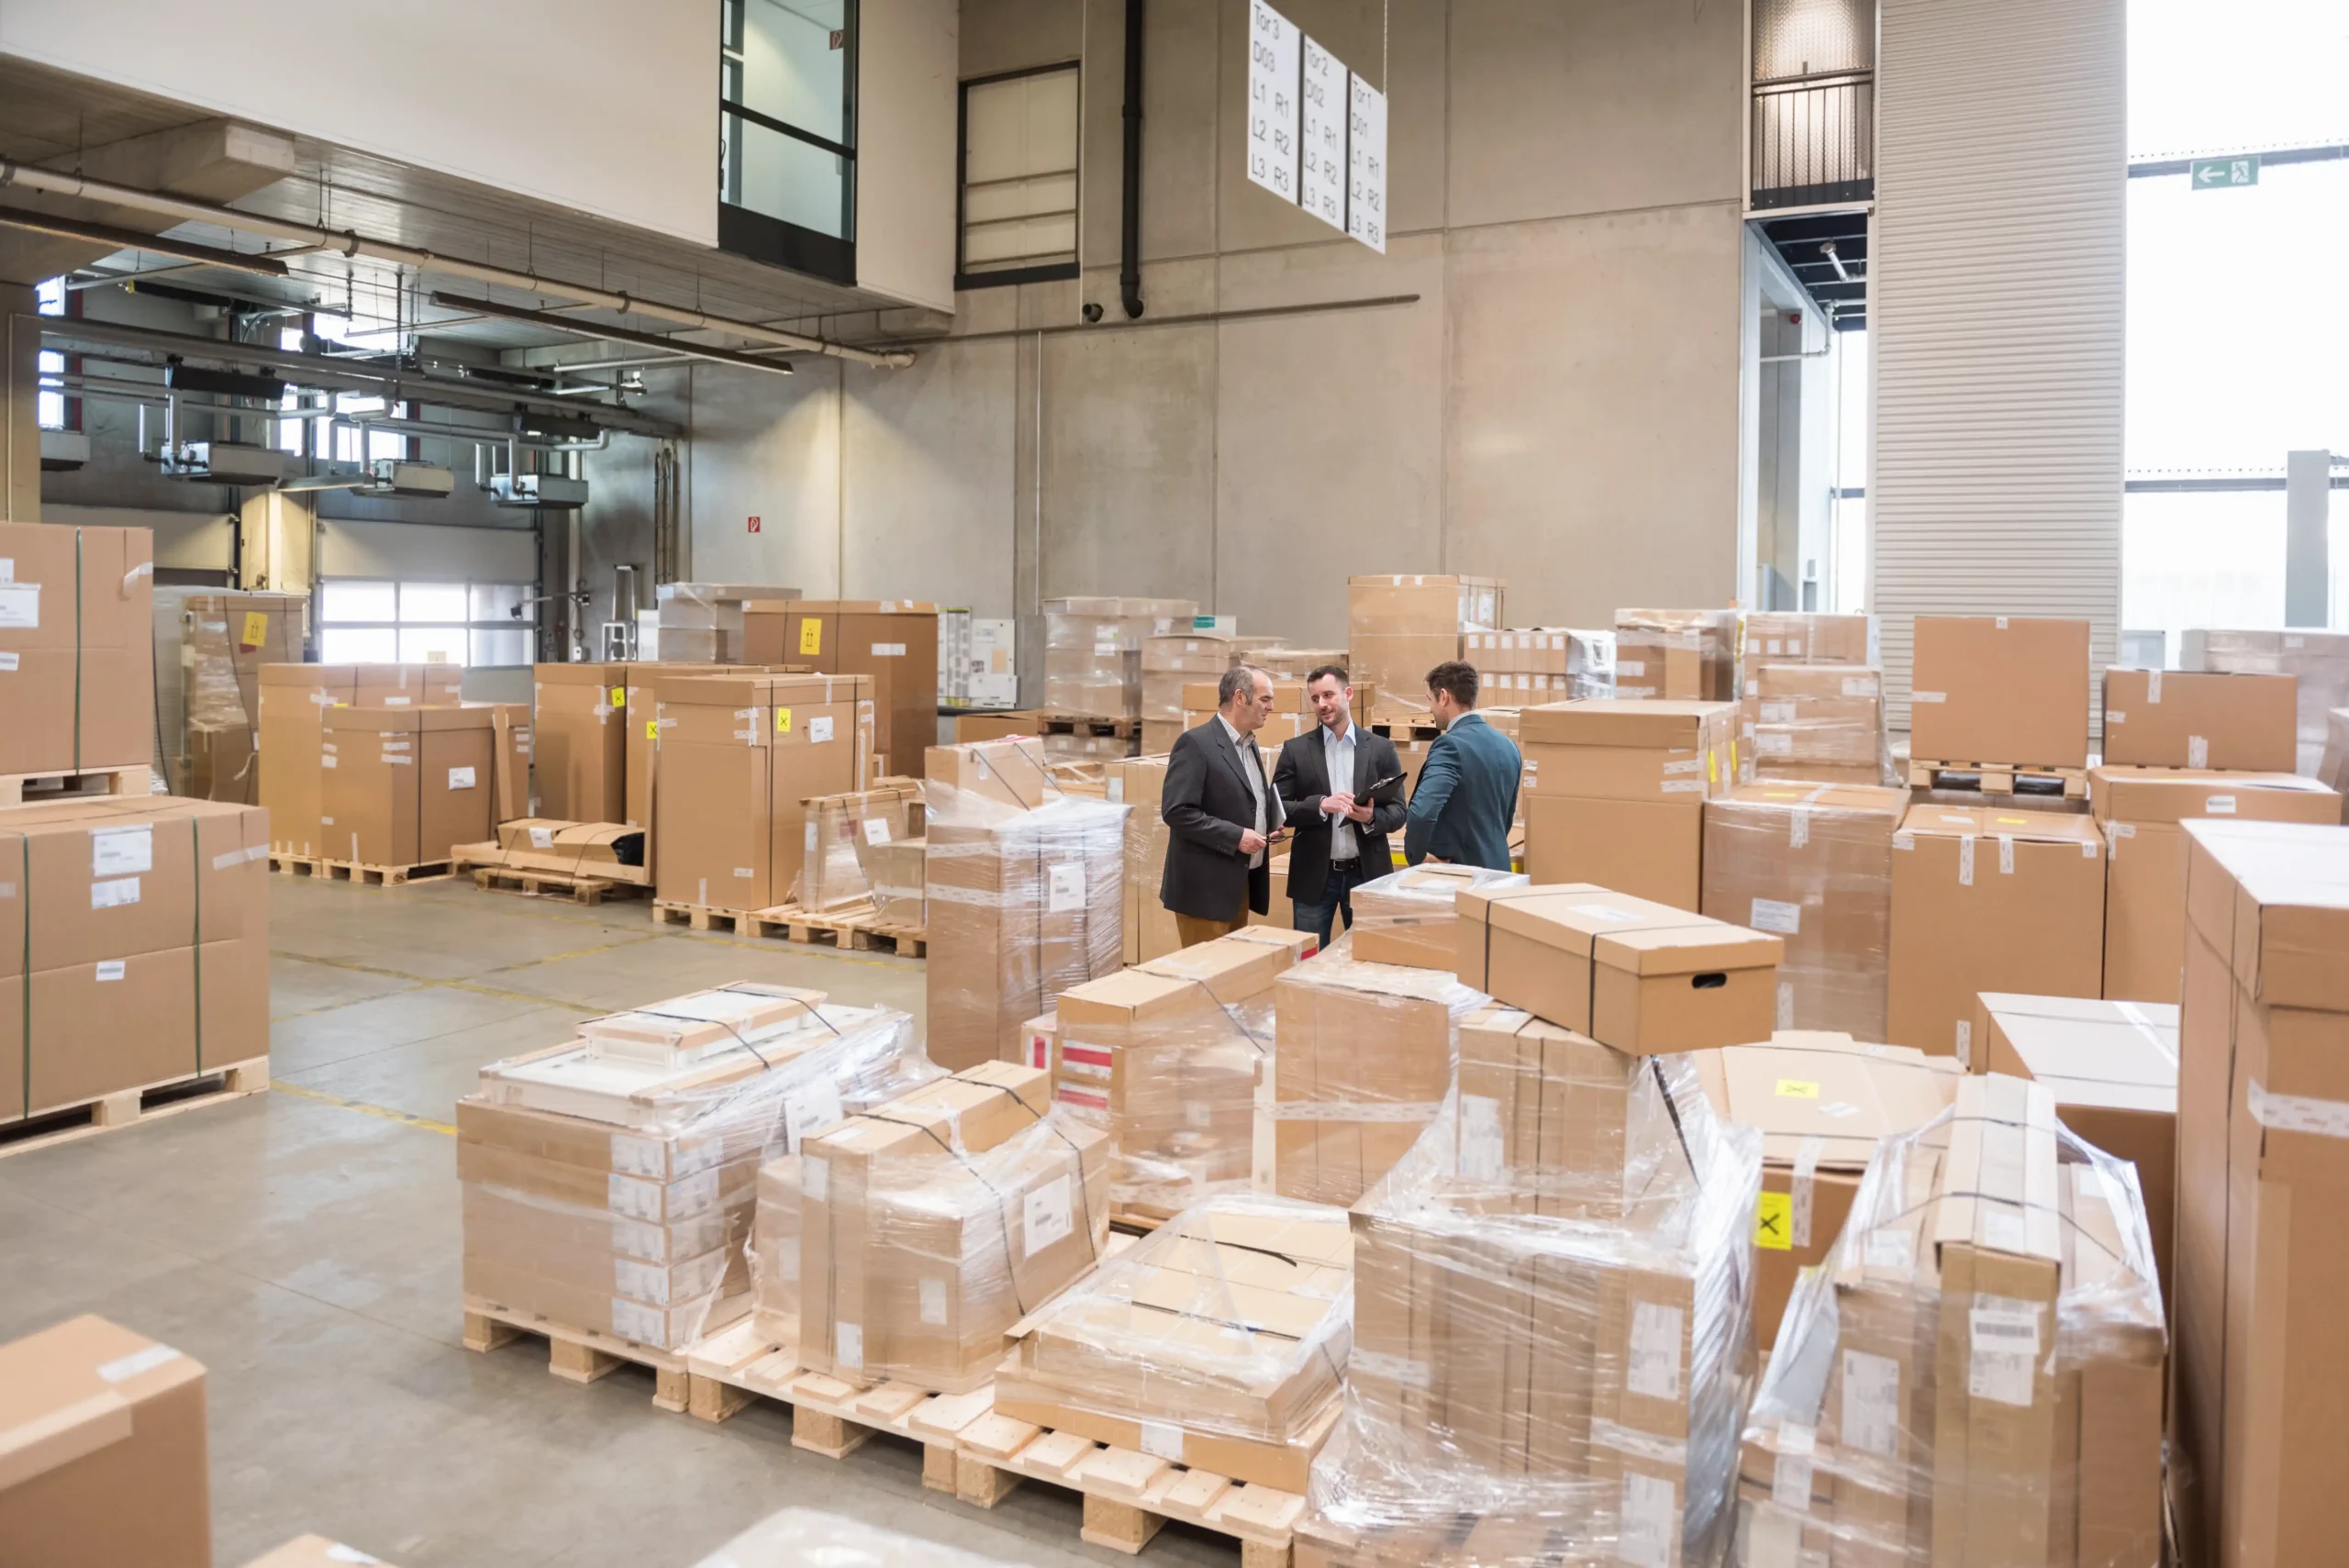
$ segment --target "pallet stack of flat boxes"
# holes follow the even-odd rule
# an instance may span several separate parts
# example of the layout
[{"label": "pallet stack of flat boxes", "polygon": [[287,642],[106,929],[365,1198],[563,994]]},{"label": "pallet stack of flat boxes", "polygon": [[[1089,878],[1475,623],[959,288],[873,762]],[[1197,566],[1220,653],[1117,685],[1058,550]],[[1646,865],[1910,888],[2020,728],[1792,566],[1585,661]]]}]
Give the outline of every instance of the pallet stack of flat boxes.
[{"label": "pallet stack of flat boxes", "polygon": [[[1697,1564],[1717,1561],[1727,1541],[1738,1423],[1753,1373],[1751,1235],[1761,1169],[1758,1136],[1713,1116],[1689,1058],[1654,1054],[1749,1038],[1766,1012],[1776,940],[1587,886],[1478,889],[1459,895],[1460,974],[1496,995],[1461,1025],[1459,1084],[1442,1118],[1354,1210],[1355,1341],[1339,1439],[1315,1471],[1297,1558],[1303,1568],[1508,1562]],[[1718,965],[1724,984],[1691,990],[1688,969]]]},{"label": "pallet stack of flat boxes", "polygon": [[2293,677],[2296,684],[2295,764],[2288,771],[2314,774],[2328,740],[2330,710],[2349,705],[2349,634],[2313,630],[2240,630],[2195,628],[2182,632],[2179,666],[2185,672],[2279,674]]},{"label": "pallet stack of flat boxes", "polygon": [[1444,574],[1356,575],[1349,578],[1349,670],[1356,686],[1374,688],[1379,696],[1370,714],[1373,722],[1428,723],[1425,675],[1436,664],[1462,658],[1462,634],[1497,628],[1503,613],[1503,585],[1497,579]]},{"label": "pallet stack of flat boxes", "polygon": [[1614,698],[1554,704],[1526,709],[1518,717],[1518,734],[1523,754],[1527,872],[1537,882],[1592,882],[1694,910],[1700,906],[1705,803],[1734,785],[1734,706],[1729,703]]},{"label": "pallet stack of flat boxes", "polygon": [[1616,638],[1614,631],[1549,628],[1528,628],[1463,632],[1461,658],[1477,669],[1480,677],[1479,706],[1531,706],[1555,701],[1615,695],[1614,677]]},{"label": "pallet stack of flat boxes", "polygon": [[1680,702],[1717,702],[1736,700],[1739,617],[1735,610],[1634,608],[1616,610],[1615,696],[1630,700],[1658,700]]},{"label": "pallet stack of flat boxes", "polygon": [[1756,611],[1741,623],[1739,781],[1786,779],[1820,783],[1884,784],[1892,781],[1876,619],[1871,616]]},{"label": "pallet stack of flat boxes", "polygon": [[1155,635],[1144,640],[1141,660],[1141,686],[1139,715],[1141,720],[1141,756],[1165,756],[1183,729],[1197,721],[1186,713],[1188,688],[1204,681],[1211,686],[1224,672],[1242,661],[1236,635],[1214,629],[1187,628],[1161,636]]},{"label": "pallet stack of flat boxes", "polygon": [[1142,652],[1147,639],[1188,630],[1197,614],[1196,602],[1185,600],[1101,596],[1057,598],[1044,602],[1044,713],[1059,717],[1139,721],[1141,715]]},{"label": "pallet stack of flat boxes", "polygon": [[1799,1283],[1741,1445],[1736,1568],[1809,1562],[1976,1563],[2009,1568],[2122,1568],[2160,1559],[2164,1329],[2142,1205],[2131,1170],[2061,1131],[2045,1090],[2021,1079],[1967,1076],[1950,1114],[1878,1146],[1830,1263]]},{"label": "pallet stack of flat boxes", "polygon": [[717,583],[674,583],[661,584],[657,591],[657,656],[663,662],[740,664],[745,662],[745,606],[751,601],[792,600],[800,597],[797,588]]},{"label": "pallet stack of flat boxes", "polygon": [[171,749],[164,762],[173,793],[198,798],[259,805],[258,732],[262,666],[301,660],[306,639],[308,597],[306,594],[195,592],[180,588],[156,591],[158,724]]}]

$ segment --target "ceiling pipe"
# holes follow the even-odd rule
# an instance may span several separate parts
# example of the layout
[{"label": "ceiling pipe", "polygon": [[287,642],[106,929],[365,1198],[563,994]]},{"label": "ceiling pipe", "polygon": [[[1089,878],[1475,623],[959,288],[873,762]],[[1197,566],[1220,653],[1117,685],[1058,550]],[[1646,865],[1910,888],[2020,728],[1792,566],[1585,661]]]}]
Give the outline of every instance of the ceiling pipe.
[{"label": "ceiling pipe", "polygon": [[36,192],[131,208],[182,221],[211,224],[353,258],[361,256],[497,286],[574,301],[581,306],[644,316],[690,328],[727,333],[804,352],[818,353],[875,367],[902,368],[915,361],[910,350],[877,352],[697,311],[638,299],[628,295],[445,256],[425,250],[364,237],[354,230],[334,230],[0,159],[0,186],[16,185]]},{"label": "ceiling pipe", "polygon": [[[518,434],[507,428],[470,426],[414,417],[333,411],[323,407],[273,408],[239,406],[198,401],[183,396],[177,400],[179,412],[231,416],[275,424],[320,420],[355,428],[373,428],[394,432],[445,439],[456,443],[513,443],[528,449],[556,451],[608,450],[610,430],[600,430],[596,439],[584,441]],[[39,378],[42,388],[66,391],[92,401],[163,407],[171,399],[170,389],[158,383],[135,382],[76,373],[46,373]]]},{"label": "ceiling pipe", "polygon": [[1145,0],[1126,0],[1125,11],[1122,195],[1119,288],[1122,306],[1129,320],[1141,317],[1144,311],[1140,274],[1143,73],[1143,36]]},{"label": "ceiling pipe", "polygon": [[284,261],[265,254],[240,252],[192,241],[178,240],[102,223],[80,221],[0,206],[0,225],[123,249],[135,249],[202,264],[280,279],[291,276]]},{"label": "ceiling pipe", "polygon": [[617,328],[585,325],[567,321],[551,313],[499,305],[484,299],[452,295],[437,291],[430,295],[433,305],[445,309],[473,311],[490,317],[542,326],[595,339],[671,350],[685,357],[781,374],[796,374],[795,368],[785,361],[765,359],[731,350],[675,343],[674,339]]}]

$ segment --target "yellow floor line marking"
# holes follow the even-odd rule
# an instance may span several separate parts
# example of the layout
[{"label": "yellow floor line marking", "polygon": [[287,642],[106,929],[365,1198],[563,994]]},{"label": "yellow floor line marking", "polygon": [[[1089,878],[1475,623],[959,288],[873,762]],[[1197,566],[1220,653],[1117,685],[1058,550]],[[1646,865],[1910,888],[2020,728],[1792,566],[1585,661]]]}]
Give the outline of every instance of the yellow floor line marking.
[{"label": "yellow floor line marking", "polygon": [[[420,986],[448,988],[488,996],[576,1011],[591,1015],[602,1015],[614,1010],[607,1006],[562,998],[506,990],[464,980],[427,977],[384,967],[282,950],[272,950],[272,956],[352,972],[407,981]],[[381,998],[358,998],[346,1006]]]},{"label": "yellow floor line marking", "polygon": [[272,1078],[272,1091],[335,1106],[385,1120],[453,1137],[459,1129],[452,1124],[296,1084],[284,1080]]}]

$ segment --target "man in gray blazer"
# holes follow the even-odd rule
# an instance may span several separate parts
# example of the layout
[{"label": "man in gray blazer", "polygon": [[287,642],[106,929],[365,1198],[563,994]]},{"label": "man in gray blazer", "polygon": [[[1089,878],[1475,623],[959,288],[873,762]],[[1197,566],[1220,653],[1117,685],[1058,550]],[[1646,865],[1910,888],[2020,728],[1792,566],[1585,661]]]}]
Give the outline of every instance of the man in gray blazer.
[{"label": "man in gray blazer", "polygon": [[1412,865],[1429,860],[1508,872],[1512,868],[1508,835],[1515,812],[1523,765],[1517,746],[1475,713],[1479,684],[1477,672],[1468,663],[1450,660],[1434,667],[1427,675],[1431,713],[1444,730],[1431,746],[1410,803],[1406,828],[1406,860]]},{"label": "man in gray blazer", "polygon": [[1171,830],[1161,889],[1162,903],[1175,917],[1178,937],[1185,947],[1222,936],[1245,925],[1251,910],[1262,915],[1269,909],[1269,849],[1282,832],[1283,808],[1264,768],[1254,736],[1271,712],[1274,697],[1270,675],[1261,669],[1244,665],[1227,670],[1218,684],[1219,712],[1178,738],[1171,751],[1162,795],[1162,818]]}]

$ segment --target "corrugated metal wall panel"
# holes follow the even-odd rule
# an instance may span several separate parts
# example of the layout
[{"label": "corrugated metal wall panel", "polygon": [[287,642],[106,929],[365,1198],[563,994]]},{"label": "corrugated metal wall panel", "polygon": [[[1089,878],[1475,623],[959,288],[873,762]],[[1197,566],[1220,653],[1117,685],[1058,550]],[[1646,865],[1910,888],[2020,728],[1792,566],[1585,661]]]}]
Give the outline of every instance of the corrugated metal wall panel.
[{"label": "corrugated metal wall panel", "polygon": [[1896,727],[1906,728],[1914,615],[1997,613],[2088,617],[2095,669],[2112,658],[2119,605],[2122,459],[2125,222],[2125,0],[1885,0],[1881,11],[1877,203],[1869,307],[1875,377],[1871,494],[1873,588]]}]

